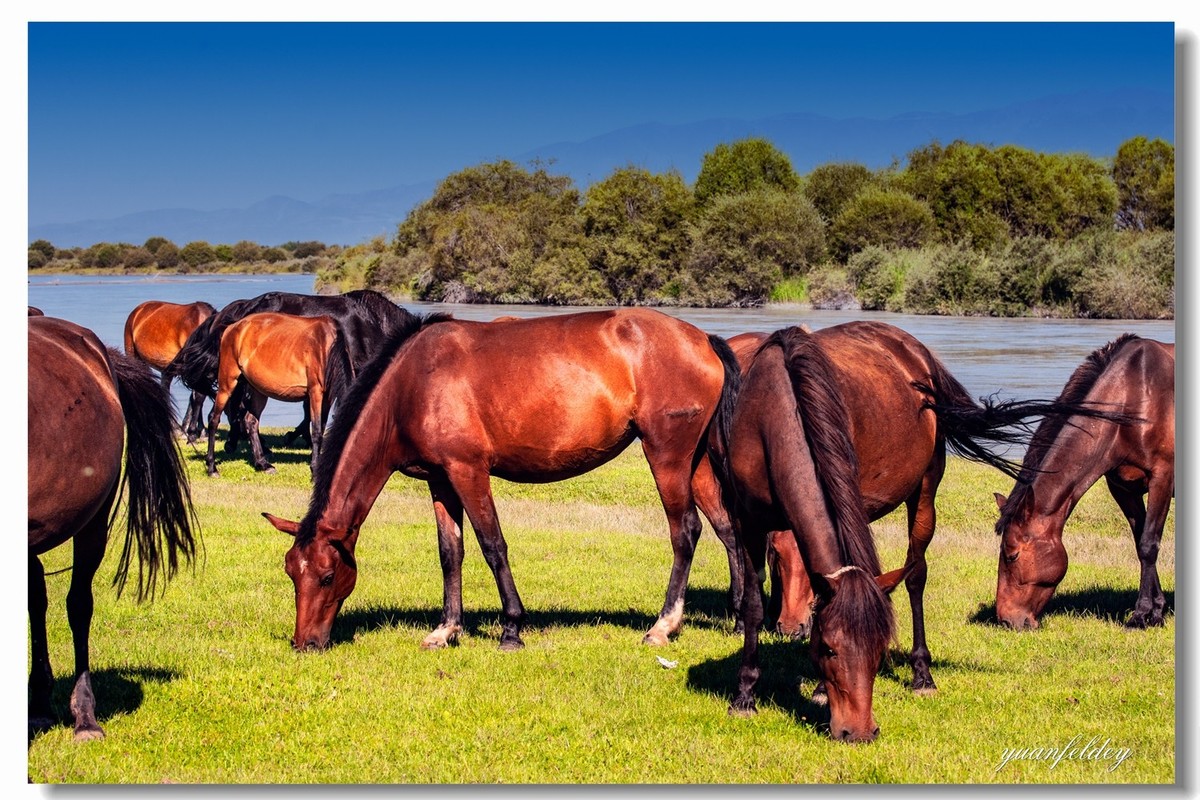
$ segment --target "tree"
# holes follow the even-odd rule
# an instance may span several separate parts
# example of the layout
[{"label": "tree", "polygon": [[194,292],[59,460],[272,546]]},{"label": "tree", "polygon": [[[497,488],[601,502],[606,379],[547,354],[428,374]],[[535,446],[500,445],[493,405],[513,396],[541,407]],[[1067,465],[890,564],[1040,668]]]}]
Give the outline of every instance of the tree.
[{"label": "tree", "polygon": [[45,259],[44,264],[54,258],[57,252],[55,246],[45,239],[37,239],[29,245],[29,249],[40,253]]},{"label": "tree", "polygon": [[166,238],[159,236],[154,236],[147,239],[143,245],[143,247],[151,253],[156,255],[161,247],[168,244],[173,244]]},{"label": "tree", "polygon": [[187,243],[180,252],[181,260],[189,266],[195,268],[216,261],[217,257],[211,245],[202,239]]},{"label": "tree", "polygon": [[803,192],[823,218],[828,222],[832,222],[839,214],[847,202],[862,190],[877,181],[875,175],[864,165],[851,162],[825,164],[816,167],[806,177],[803,188]]},{"label": "tree", "polygon": [[824,224],[810,202],[801,195],[775,189],[715,197],[699,221],[682,296],[689,302],[701,305],[760,305],[783,276],[805,272],[824,250]]},{"label": "tree", "polygon": [[910,153],[907,167],[897,178],[898,187],[930,206],[941,240],[948,242],[965,242],[978,249],[988,249],[1007,235],[1007,224],[996,210],[1003,205],[1004,192],[988,148],[956,140],[944,148],[935,142]]},{"label": "tree", "polygon": [[155,261],[159,269],[173,269],[178,266],[181,260],[181,256],[180,249],[173,242],[167,241],[163,241],[154,252]]},{"label": "tree", "polygon": [[1112,177],[1117,189],[1118,199],[1116,218],[1118,228],[1129,230],[1174,230],[1175,180],[1175,154],[1173,145],[1161,139],[1148,140],[1143,135],[1128,140],[1120,145],[1112,167]]},{"label": "tree", "polygon": [[694,200],[682,177],[676,170],[662,175],[631,166],[616,170],[608,177],[589,188],[582,207],[583,222],[592,266],[603,278],[612,297],[619,303],[640,303],[657,295],[664,285],[677,276],[690,245],[690,238],[687,224],[694,212]]},{"label": "tree", "polygon": [[835,258],[844,262],[853,254],[871,246],[890,248],[917,248],[930,241],[936,230],[934,216],[927,204],[902,191],[891,189],[867,188],[850,200],[830,227],[831,250]]},{"label": "tree", "polygon": [[715,149],[705,155],[695,183],[694,192],[697,203],[702,206],[708,205],[717,196],[739,194],[761,189],[779,189],[789,192],[798,190],[800,182],[789,159],[765,138],[748,138],[729,144],[718,144]]}]

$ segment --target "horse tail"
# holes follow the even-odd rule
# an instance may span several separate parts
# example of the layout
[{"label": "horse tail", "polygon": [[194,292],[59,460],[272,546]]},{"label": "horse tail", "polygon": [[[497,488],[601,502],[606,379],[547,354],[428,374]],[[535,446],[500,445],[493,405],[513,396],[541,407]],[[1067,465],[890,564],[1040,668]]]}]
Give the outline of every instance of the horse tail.
[{"label": "horse tail", "polygon": [[354,371],[350,358],[345,336],[340,325],[335,325],[336,333],[327,358],[324,377],[326,386],[325,399],[322,409],[322,428],[327,419],[331,408],[336,401],[341,398],[354,378]]},{"label": "horse tail", "polygon": [[188,562],[193,562],[200,534],[199,522],[195,514],[184,464],[174,438],[174,415],[169,394],[144,364],[122,354],[114,348],[109,348],[109,355],[126,424],[126,463],[122,483],[128,486],[128,507],[126,513],[126,537],[113,583],[119,597],[126,584],[135,548],[138,556],[138,601],[154,597],[160,574],[168,581],[176,573],[181,557]]},{"label": "horse tail", "polygon": [[225,325],[214,331],[214,321],[221,315],[215,314],[202,321],[191,333],[183,346],[172,361],[163,371],[163,376],[172,379],[178,378],[189,390],[199,392],[210,398],[215,397],[218,370],[220,337]]},{"label": "horse tail", "polygon": [[880,565],[860,490],[857,456],[849,432],[850,427],[845,402],[838,387],[832,362],[807,330],[794,326],[773,335],[782,348],[800,420],[838,541],[843,563],[861,568],[871,576],[879,575]]},{"label": "horse tail", "polygon": [[726,340],[719,336],[710,334],[708,338],[710,345],[723,364],[724,378],[720,396],[710,424],[710,441],[716,445],[715,454],[721,464],[714,463],[714,467],[724,471],[733,414],[741,385],[741,370],[735,354]]},{"label": "horse tail", "polygon": [[1107,410],[1095,404],[1065,399],[999,400],[993,395],[976,401],[936,357],[931,355],[931,373],[929,383],[913,382],[914,387],[932,398],[923,404],[937,416],[939,430],[952,452],[967,459],[992,466],[1015,480],[1022,470],[1020,464],[993,451],[990,446],[1027,447],[1032,436],[1032,419],[1052,419],[1063,421],[1074,415],[1103,419],[1120,424],[1130,424],[1138,419],[1119,411]]}]

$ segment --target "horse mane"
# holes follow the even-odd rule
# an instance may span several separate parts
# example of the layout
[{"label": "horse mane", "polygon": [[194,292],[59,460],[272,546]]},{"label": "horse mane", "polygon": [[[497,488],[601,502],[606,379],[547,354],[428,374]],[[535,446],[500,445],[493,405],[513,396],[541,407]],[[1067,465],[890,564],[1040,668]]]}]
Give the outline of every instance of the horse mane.
[{"label": "horse mane", "polygon": [[[1041,466],[1057,438],[1069,422],[1068,415],[1055,414],[1045,417],[1031,438],[1013,489],[1002,508],[994,530],[998,535],[1003,533],[1021,508],[1031,495],[1033,479],[1041,470]],[[1137,334],[1126,333],[1092,352],[1073,372],[1056,401],[1067,406],[1082,406],[1085,399],[1114,358],[1127,344],[1140,338]]]},{"label": "horse mane", "polygon": [[406,311],[407,316],[384,342],[374,357],[359,371],[343,397],[339,399],[337,409],[323,439],[321,457],[313,476],[313,490],[307,514],[301,523],[295,540],[303,546],[315,538],[317,520],[329,502],[331,486],[351,431],[385,372],[405,344],[426,327],[453,319],[450,314],[441,312],[418,316]]},{"label": "horse mane", "polygon": [[378,291],[366,289],[360,289],[348,292],[344,295],[350,303],[358,309],[362,315],[378,323],[380,329],[383,335],[389,338],[404,324],[410,321],[417,316],[395,303]]},{"label": "horse mane", "polygon": [[778,345],[782,348],[807,443],[812,453],[817,476],[838,541],[839,550],[844,564],[859,567],[873,576],[879,574],[880,566],[859,486],[858,466],[856,452],[850,439],[846,404],[835,381],[833,363],[808,332],[797,326],[775,332],[764,344]]}]

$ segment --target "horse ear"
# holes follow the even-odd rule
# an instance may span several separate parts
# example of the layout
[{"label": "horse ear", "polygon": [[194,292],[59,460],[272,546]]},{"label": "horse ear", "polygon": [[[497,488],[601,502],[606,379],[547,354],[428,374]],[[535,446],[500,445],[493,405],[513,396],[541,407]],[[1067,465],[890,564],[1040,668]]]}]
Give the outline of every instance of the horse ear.
[{"label": "horse ear", "polygon": [[906,566],[883,574],[875,577],[876,583],[885,594],[890,594],[908,575],[911,571],[913,565],[906,565]]},{"label": "horse ear", "polygon": [[299,528],[299,523],[278,517],[267,512],[261,512],[263,517],[269,521],[274,527],[280,531],[293,536],[297,535]]},{"label": "horse ear", "polygon": [[999,493],[994,493],[994,497],[996,502],[999,509],[1003,510],[1005,503],[1006,505],[1007,500],[1006,496]]}]

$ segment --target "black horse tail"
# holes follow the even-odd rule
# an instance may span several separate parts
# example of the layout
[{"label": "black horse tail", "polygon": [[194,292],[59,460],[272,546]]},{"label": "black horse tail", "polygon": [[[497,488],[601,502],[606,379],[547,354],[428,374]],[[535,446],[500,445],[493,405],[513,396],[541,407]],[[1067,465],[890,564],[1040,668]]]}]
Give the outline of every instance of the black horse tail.
[{"label": "black horse tail", "polygon": [[172,361],[162,372],[164,379],[179,379],[189,390],[199,392],[210,398],[215,398],[219,356],[220,336],[224,328],[213,331],[214,321],[221,315],[215,314],[206,319],[191,333],[183,346]]},{"label": "black horse tail", "polygon": [[354,372],[344,334],[340,325],[335,325],[337,331],[326,361],[325,374],[325,397],[322,408],[322,429],[324,429],[331,408],[345,393],[354,379]]},{"label": "black horse tail", "polygon": [[1015,480],[1021,472],[1021,464],[994,452],[989,446],[1027,447],[1033,434],[1032,420],[1053,418],[1064,421],[1072,415],[1103,419],[1120,424],[1136,422],[1137,418],[1119,411],[1107,410],[1098,405],[1064,400],[997,400],[995,395],[975,400],[937,358],[932,357],[933,371],[929,383],[913,382],[913,386],[930,397],[923,405],[937,415],[939,428],[952,452],[971,460],[992,466]]},{"label": "black horse tail", "polygon": [[718,479],[723,485],[727,483],[728,469],[727,461],[729,439],[733,415],[741,385],[741,370],[735,354],[725,339],[719,336],[710,334],[708,338],[710,345],[721,361],[724,369],[724,379],[718,403],[710,423],[708,449]]},{"label": "black horse tail", "polygon": [[160,574],[168,581],[176,572],[181,557],[189,563],[194,560],[200,533],[183,461],[174,438],[174,412],[168,392],[143,363],[109,348],[109,355],[126,424],[126,462],[122,483],[128,486],[128,507],[126,513],[126,537],[113,582],[119,597],[126,584],[135,548],[138,556],[138,602],[154,597]]}]

